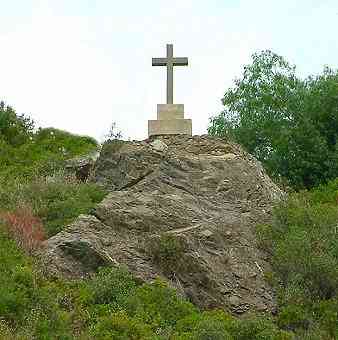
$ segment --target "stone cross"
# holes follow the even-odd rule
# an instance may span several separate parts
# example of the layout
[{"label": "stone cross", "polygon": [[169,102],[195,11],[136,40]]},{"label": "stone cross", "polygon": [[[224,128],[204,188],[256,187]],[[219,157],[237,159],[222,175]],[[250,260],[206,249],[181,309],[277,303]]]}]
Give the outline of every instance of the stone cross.
[{"label": "stone cross", "polygon": [[173,58],[173,44],[167,44],[167,58],[152,58],[152,66],[167,66],[167,104],[157,104],[157,120],[148,120],[148,136],[153,137],[167,135],[192,135],[192,123],[191,119],[184,119],[184,104],[173,104],[173,70],[174,66],[188,66],[188,58]]},{"label": "stone cross", "polygon": [[165,58],[152,58],[152,66],[166,66],[167,68],[167,104],[173,104],[173,70],[174,66],[187,66],[188,64],[188,58],[184,57],[178,57],[174,58],[173,55],[173,45],[171,44],[167,44],[167,57]]}]

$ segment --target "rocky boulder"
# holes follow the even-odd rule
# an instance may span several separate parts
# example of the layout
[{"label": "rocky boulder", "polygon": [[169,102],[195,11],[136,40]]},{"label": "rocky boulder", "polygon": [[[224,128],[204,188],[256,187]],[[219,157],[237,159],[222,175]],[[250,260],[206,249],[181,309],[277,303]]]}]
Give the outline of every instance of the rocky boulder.
[{"label": "rocky boulder", "polygon": [[100,152],[98,151],[93,151],[87,155],[74,158],[67,161],[65,166],[66,174],[69,175],[73,175],[77,178],[76,179],[82,182],[86,182],[89,177],[97,159],[99,156]]},{"label": "rocky boulder", "polygon": [[114,141],[104,144],[91,179],[111,191],[90,215],[82,215],[62,232],[47,241],[43,257],[50,273],[70,277],[84,277],[104,265],[125,265],[137,278],[149,282],[160,276],[201,308],[221,307],[234,313],[240,314],[249,311],[263,311],[274,312],[275,300],[272,289],[264,279],[264,272],[270,270],[266,255],[258,249],[255,234],[255,225],[270,222],[272,204],[284,195],[268,177],[259,162],[237,145],[207,136],[170,136],[139,142]]}]

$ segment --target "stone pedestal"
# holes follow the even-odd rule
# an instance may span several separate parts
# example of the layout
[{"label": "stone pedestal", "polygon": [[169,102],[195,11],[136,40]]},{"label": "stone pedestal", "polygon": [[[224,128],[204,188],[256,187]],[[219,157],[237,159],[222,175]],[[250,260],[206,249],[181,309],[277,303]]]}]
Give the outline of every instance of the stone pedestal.
[{"label": "stone pedestal", "polygon": [[188,135],[192,135],[192,123],[191,119],[184,119],[184,104],[157,104],[157,120],[148,120],[148,137],[159,135],[179,135],[183,134]]}]

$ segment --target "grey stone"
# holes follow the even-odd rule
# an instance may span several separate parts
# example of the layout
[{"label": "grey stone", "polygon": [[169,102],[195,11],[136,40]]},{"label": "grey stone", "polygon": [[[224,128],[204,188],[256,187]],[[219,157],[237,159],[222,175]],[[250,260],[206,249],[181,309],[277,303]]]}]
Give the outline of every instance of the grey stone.
[{"label": "grey stone", "polygon": [[240,304],[240,300],[242,300],[237,296],[231,296],[229,299],[230,304],[233,306],[238,306],[236,305]]},{"label": "grey stone", "polygon": [[174,58],[173,55],[173,45],[171,44],[167,44],[167,57],[165,58],[153,58],[152,61],[152,66],[166,66],[167,68],[167,104],[173,104],[173,67],[176,66],[187,66],[188,64],[188,58],[182,57],[184,58]]},{"label": "grey stone", "polygon": [[192,135],[192,123],[191,119],[169,119],[167,120],[148,120],[148,133],[149,137],[155,136],[170,135]]},{"label": "grey stone", "polygon": [[[104,144],[91,179],[111,191],[90,215],[82,215],[66,229],[47,241],[43,250],[42,258],[50,275],[60,275],[71,278],[89,275],[102,265],[114,266],[121,265],[127,266],[134,276],[149,283],[159,276],[171,286],[177,288],[201,308],[220,307],[237,314],[253,311],[274,312],[276,305],[274,291],[264,279],[264,272],[271,270],[265,253],[257,247],[255,224],[271,222],[272,203],[285,195],[267,176],[260,163],[236,145],[216,138],[206,137],[166,136],[157,138],[168,146],[165,153],[156,151],[150,143],[120,142]],[[168,233],[184,244],[184,251],[175,262],[177,266],[170,272],[152,260],[148,245]],[[244,204],[251,214],[243,218],[242,208]],[[218,190],[220,183],[226,182],[229,190]],[[230,162],[225,155],[229,153],[236,155]],[[219,152],[219,156],[209,154],[212,150]]]},{"label": "grey stone", "polygon": [[180,119],[184,119],[184,104],[157,104],[157,120],[163,120]]},{"label": "grey stone", "polygon": [[156,140],[151,143],[151,147],[152,146],[154,150],[161,152],[167,151],[168,147],[163,141],[156,139],[158,140]]},{"label": "grey stone", "polygon": [[214,235],[215,234],[211,231],[207,229],[202,231],[201,230],[200,235],[208,238]]},{"label": "grey stone", "polygon": [[153,58],[152,63],[153,66],[167,66],[167,104],[158,104],[157,109],[157,120],[148,120],[148,137],[166,135],[192,135],[192,123],[191,119],[184,119],[184,104],[173,104],[173,66],[184,66],[188,65],[188,58],[173,58],[173,45],[169,44],[167,46],[167,58]]},{"label": "grey stone", "polygon": [[87,180],[90,176],[92,170],[94,166],[95,162],[98,158],[101,152],[97,151],[93,151],[87,155],[68,160],[65,167],[68,174],[73,174],[79,180],[83,182],[87,181]]}]

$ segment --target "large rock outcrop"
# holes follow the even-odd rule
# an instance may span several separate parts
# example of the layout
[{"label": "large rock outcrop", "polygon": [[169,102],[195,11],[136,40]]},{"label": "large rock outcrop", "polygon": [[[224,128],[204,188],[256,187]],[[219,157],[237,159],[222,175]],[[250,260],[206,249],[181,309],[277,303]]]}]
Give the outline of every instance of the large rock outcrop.
[{"label": "large rock outcrop", "polygon": [[151,281],[160,276],[202,308],[221,307],[239,314],[252,310],[272,312],[276,306],[272,288],[264,281],[264,271],[270,270],[265,254],[257,248],[255,236],[255,224],[270,222],[272,203],[284,195],[272,182],[257,161],[238,146],[219,139],[206,136],[172,136],[139,142],[128,142],[116,141],[105,144],[96,163],[92,180],[109,189],[110,193],[90,215],[82,215],[62,232],[47,241],[43,256],[51,273],[71,277],[85,276],[103,265],[125,265],[137,277],[145,281]]}]

